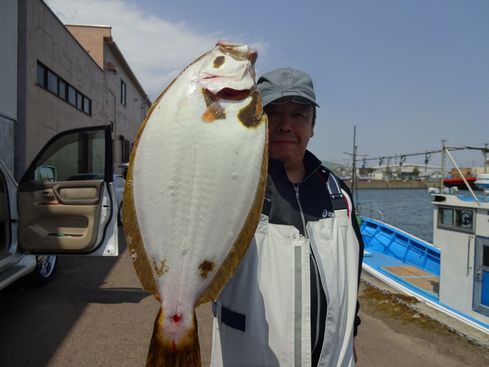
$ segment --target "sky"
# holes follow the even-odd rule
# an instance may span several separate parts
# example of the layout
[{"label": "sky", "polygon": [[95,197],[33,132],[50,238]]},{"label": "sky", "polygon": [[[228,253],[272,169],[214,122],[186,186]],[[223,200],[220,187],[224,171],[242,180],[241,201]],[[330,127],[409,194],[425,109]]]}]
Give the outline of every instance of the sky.
[{"label": "sky", "polygon": [[[281,0],[214,1],[98,0],[45,0],[63,23],[111,25],[113,37],[151,100],[155,99],[180,70],[221,40],[248,44],[257,49],[259,55],[256,65],[257,75],[279,67],[291,67],[305,71],[312,76],[319,105],[315,134],[308,146],[322,160],[351,164],[350,154],[353,149],[353,132],[356,125],[356,142],[359,154],[368,158],[423,152],[440,149],[443,138],[449,146],[482,146],[489,143],[489,0],[307,0],[288,2]],[[453,154],[460,165],[482,165],[482,154],[477,152]],[[440,154],[434,154],[429,164],[440,165]],[[407,162],[424,163],[424,155],[417,158],[408,158]],[[367,162],[367,166],[379,164],[377,159]]]}]

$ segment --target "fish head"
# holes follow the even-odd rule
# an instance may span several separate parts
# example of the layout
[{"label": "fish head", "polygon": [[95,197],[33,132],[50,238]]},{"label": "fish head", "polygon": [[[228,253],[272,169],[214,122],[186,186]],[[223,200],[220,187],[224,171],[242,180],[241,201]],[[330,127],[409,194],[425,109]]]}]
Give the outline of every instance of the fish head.
[{"label": "fish head", "polygon": [[207,54],[202,66],[197,75],[197,82],[204,90],[222,99],[239,100],[243,99],[250,95],[256,88],[255,79],[255,70],[254,65],[257,58],[257,51],[244,44],[236,44],[219,41],[214,49]]}]

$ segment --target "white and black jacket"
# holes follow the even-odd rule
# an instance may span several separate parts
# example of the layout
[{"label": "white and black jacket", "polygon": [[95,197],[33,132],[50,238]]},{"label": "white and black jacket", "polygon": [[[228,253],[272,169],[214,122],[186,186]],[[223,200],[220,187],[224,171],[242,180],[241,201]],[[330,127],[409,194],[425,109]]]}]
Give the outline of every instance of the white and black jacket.
[{"label": "white and black jacket", "polygon": [[307,151],[304,160],[307,175],[299,185],[289,182],[283,162],[270,160],[266,194],[261,219],[249,249],[233,278],[225,287],[214,306],[215,314],[212,361],[212,366],[279,366],[353,366],[352,340],[359,322],[357,299],[358,281],[362,263],[363,243],[355,216],[350,193],[345,184],[324,167],[313,154]]}]

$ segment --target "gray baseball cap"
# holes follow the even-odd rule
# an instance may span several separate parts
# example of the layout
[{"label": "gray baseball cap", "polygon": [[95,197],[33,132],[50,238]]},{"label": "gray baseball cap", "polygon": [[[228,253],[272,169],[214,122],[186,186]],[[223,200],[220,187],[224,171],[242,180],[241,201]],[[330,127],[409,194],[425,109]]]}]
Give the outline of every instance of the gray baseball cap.
[{"label": "gray baseball cap", "polygon": [[257,87],[262,96],[263,106],[265,106],[275,101],[284,97],[295,96],[304,98],[309,101],[315,106],[319,107],[316,101],[313,85],[313,83],[309,75],[301,71],[290,68],[280,68],[264,74],[258,79]]}]

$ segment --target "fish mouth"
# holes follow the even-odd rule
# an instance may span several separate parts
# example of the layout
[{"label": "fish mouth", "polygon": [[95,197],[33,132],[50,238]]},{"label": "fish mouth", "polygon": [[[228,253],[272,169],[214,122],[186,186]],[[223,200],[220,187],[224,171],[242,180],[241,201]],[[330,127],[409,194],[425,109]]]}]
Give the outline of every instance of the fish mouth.
[{"label": "fish mouth", "polygon": [[250,96],[252,90],[247,89],[243,90],[238,90],[230,88],[224,88],[215,93],[214,93],[206,89],[206,93],[211,95],[212,96],[214,100],[243,100],[249,96]]}]

